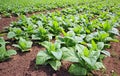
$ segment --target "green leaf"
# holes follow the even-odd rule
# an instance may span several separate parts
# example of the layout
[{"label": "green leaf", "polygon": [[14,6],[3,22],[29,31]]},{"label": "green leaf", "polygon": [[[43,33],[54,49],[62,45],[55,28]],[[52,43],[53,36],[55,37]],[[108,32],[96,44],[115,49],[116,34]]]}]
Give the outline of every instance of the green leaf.
[{"label": "green leaf", "polygon": [[69,69],[70,74],[71,74],[75,76],[83,76],[87,74],[87,69],[86,69],[82,67],[78,64],[72,64]]},{"label": "green leaf", "polygon": [[71,37],[74,36],[75,36],[75,35],[74,31],[68,31],[67,34],[67,36]]},{"label": "green leaf", "polygon": [[100,52],[110,57],[110,52],[106,51],[107,50],[103,50]]},{"label": "green leaf", "polygon": [[4,37],[0,37],[0,52],[2,52],[6,51],[5,45],[6,43],[4,39],[2,38]]},{"label": "green leaf", "polygon": [[7,36],[8,38],[12,38],[16,36],[17,35],[13,32],[9,32]]},{"label": "green leaf", "polygon": [[79,62],[79,60],[74,50],[63,47],[61,50],[63,51],[62,61],[63,60],[73,62]]},{"label": "green leaf", "polygon": [[92,47],[91,49],[93,50],[97,50],[97,45],[94,40],[91,41]]},{"label": "green leaf", "polygon": [[83,38],[78,36],[75,36],[73,37],[76,43],[80,43],[83,42]]},{"label": "green leaf", "polygon": [[16,51],[14,50],[9,50],[7,51],[5,47],[6,42],[5,41],[1,36],[0,39],[0,61],[3,61],[7,59],[12,55],[15,55],[16,53]]},{"label": "green leaf", "polygon": [[22,49],[19,45],[15,44],[12,45],[12,46]]},{"label": "green leaf", "polygon": [[78,44],[75,46],[75,50],[79,52],[77,53],[80,53],[80,55],[83,51],[85,47],[86,46],[80,45],[82,44]]},{"label": "green leaf", "polygon": [[100,51],[101,50],[104,48],[104,42],[99,42],[97,43],[97,47]]},{"label": "green leaf", "polygon": [[89,55],[89,57],[81,56],[84,60],[84,61],[90,65],[91,66],[95,65],[96,62],[100,55],[100,51],[91,51]]},{"label": "green leaf", "polygon": [[49,61],[49,63],[51,66],[55,71],[59,69],[61,66],[61,62],[57,60],[55,61]]},{"label": "green leaf", "polygon": [[108,37],[104,40],[107,41],[116,42],[120,42],[119,41],[118,39],[115,39],[111,37]]},{"label": "green leaf", "polygon": [[36,59],[36,64],[39,65],[44,64],[48,59],[52,59],[51,58],[47,53],[46,51],[41,51],[39,52],[38,53]]},{"label": "green leaf", "polygon": [[108,36],[109,38],[109,33],[106,33],[105,31],[102,31],[98,32],[98,35],[97,40],[104,41]]},{"label": "green leaf", "polygon": [[74,38],[66,36],[64,37],[58,37],[58,38],[61,42],[63,44],[68,47],[72,47],[76,45],[76,40],[75,42]]},{"label": "green leaf", "polygon": [[56,59],[60,60],[62,56],[62,51],[60,50],[57,51],[53,52],[55,51],[51,51],[51,52],[54,56]]},{"label": "green leaf", "polygon": [[84,56],[88,57],[90,52],[85,46],[83,53],[84,51]]},{"label": "green leaf", "polygon": [[106,32],[112,29],[112,27],[110,23],[111,22],[106,21],[103,25],[103,28]]},{"label": "green leaf", "polygon": [[30,51],[29,50],[32,46],[33,42],[32,41],[28,41],[24,39],[21,37],[20,38],[20,39],[18,43],[19,44],[16,44],[12,45],[19,48],[23,51],[22,52],[26,51]]},{"label": "green leaf", "polygon": [[46,48],[48,50],[50,50],[50,48],[52,45],[52,43],[47,41],[43,41],[45,42],[39,43]]},{"label": "green leaf", "polygon": [[120,36],[119,31],[117,28],[112,28],[109,32],[116,35]]},{"label": "green leaf", "polygon": [[93,69],[98,70],[99,70],[103,68],[104,69],[105,69],[105,65],[104,67],[103,63],[99,62],[95,62],[97,63],[93,66],[96,68]]},{"label": "green leaf", "polygon": [[18,53],[14,50],[8,50],[7,53],[9,56],[14,55],[16,55]]}]

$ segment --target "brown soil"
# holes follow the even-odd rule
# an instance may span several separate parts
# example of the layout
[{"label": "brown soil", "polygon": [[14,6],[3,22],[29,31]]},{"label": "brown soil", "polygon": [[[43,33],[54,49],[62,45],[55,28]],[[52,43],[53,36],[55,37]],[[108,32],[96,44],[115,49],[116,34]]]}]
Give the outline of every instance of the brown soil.
[{"label": "brown soil", "polygon": [[1,18],[0,21],[0,30],[2,30],[12,22],[17,20],[17,17],[13,17],[9,18]]}]

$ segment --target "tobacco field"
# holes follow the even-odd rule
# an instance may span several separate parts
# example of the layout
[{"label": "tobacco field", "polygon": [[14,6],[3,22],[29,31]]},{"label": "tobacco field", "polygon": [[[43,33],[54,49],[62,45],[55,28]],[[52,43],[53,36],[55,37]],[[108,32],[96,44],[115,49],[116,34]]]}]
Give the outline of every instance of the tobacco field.
[{"label": "tobacco field", "polygon": [[119,40],[120,36],[120,0],[28,0],[8,0],[10,1],[4,0],[0,0],[0,76],[120,76],[120,44]]}]

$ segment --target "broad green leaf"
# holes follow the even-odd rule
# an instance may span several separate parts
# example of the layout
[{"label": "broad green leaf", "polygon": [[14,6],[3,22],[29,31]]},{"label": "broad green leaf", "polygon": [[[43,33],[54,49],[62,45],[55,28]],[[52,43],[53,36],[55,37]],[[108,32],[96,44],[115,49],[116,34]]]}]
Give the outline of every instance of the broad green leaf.
[{"label": "broad green leaf", "polygon": [[112,28],[109,32],[116,35],[120,36],[119,31],[117,28]]},{"label": "broad green leaf", "polygon": [[85,46],[81,45],[82,44],[78,44],[75,46],[75,50],[79,52],[77,53],[81,53],[80,54],[84,51]]},{"label": "broad green leaf", "polygon": [[98,35],[98,32],[96,32],[86,35],[86,41],[89,42],[93,39]]},{"label": "broad green leaf", "polygon": [[40,21],[37,21],[38,26],[42,26],[43,25],[42,21],[38,20]]},{"label": "broad green leaf", "polygon": [[14,44],[12,45],[20,49],[21,49],[22,52],[29,51],[29,50],[32,46],[33,42],[32,41],[28,41],[24,39],[21,37],[20,38],[20,39],[18,43],[19,44]]},{"label": "broad green leaf", "polygon": [[16,53],[16,51],[14,50],[9,50],[7,51],[5,47],[6,42],[5,41],[1,36],[0,39],[0,61],[3,61],[7,59],[12,55],[15,55]]},{"label": "broad green leaf", "polygon": [[80,25],[77,26],[72,29],[76,34],[80,34],[83,28],[81,27],[83,26],[78,26]]},{"label": "broad green leaf", "polygon": [[104,40],[107,41],[116,42],[120,42],[119,41],[118,39],[115,39],[111,37],[108,37]]},{"label": "broad green leaf", "polygon": [[51,51],[51,52],[56,59],[60,60],[62,56],[62,51],[60,50],[56,51]]},{"label": "broad green leaf", "polygon": [[67,36],[71,36],[69,37],[75,36],[75,35],[74,31],[68,31],[67,34]]},{"label": "broad green leaf", "polygon": [[12,27],[12,31],[16,33],[14,34],[21,35],[22,33],[22,32],[21,28],[18,28],[14,27],[13,29]]},{"label": "broad green leaf", "polygon": [[74,50],[69,49],[65,47],[64,47],[61,49],[63,52],[62,60],[73,62],[79,62],[79,59],[76,54]]},{"label": "broad green leaf", "polygon": [[61,62],[57,60],[55,61],[49,61],[49,63],[54,70],[57,71],[61,66]]},{"label": "broad green leaf", "polygon": [[8,38],[12,38],[16,36],[17,35],[13,32],[9,32],[7,36]]},{"label": "broad green leaf", "polygon": [[21,37],[18,43],[19,45],[22,49],[26,49],[27,45],[26,40],[22,38]]},{"label": "broad green leaf", "polygon": [[78,64],[72,64],[69,69],[68,72],[69,70],[70,74],[72,74],[74,76],[85,76],[87,73],[87,69],[86,69],[82,67]]},{"label": "broad green leaf", "polygon": [[12,45],[12,46],[22,49],[19,45],[15,44]]},{"label": "broad green leaf", "polygon": [[83,42],[83,38],[82,38],[78,36],[75,36],[73,37],[76,43],[80,43]]},{"label": "broad green leaf", "polygon": [[99,32],[98,33],[98,37],[95,39],[102,41],[104,41],[108,36],[109,38],[109,33],[104,32],[106,31],[101,31]]},{"label": "broad green leaf", "polygon": [[0,52],[2,52],[6,51],[5,46],[6,43],[4,39],[2,38],[4,37],[0,37]]},{"label": "broad green leaf", "polygon": [[104,49],[104,42],[98,42],[97,45],[97,49],[101,50]]},{"label": "broad green leaf", "polygon": [[48,50],[50,50],[50,45],[51,47],[52,43],[47,41],[43,41],[45,42],[39,43],[46,48]]},{"label": "broad green leaf", "polygon": [[106,32],[112,29],[112,27],[110,23],[111,22],[106,21],[103,25],[103,28]]},{"label": "broad green leaf", "polygon": [[102,62],[96,62],[95,66],[94,64],[94,69],[96,70],[105,69],[105,67]]},{"label": "broad green leaf", "polygon": [[66,36],[67,37],[58,37],[58,38],[61,42],[63,44],[68,47],[72,47],[76,45],[76,40],[75,42],[74,38]]},{"label": "broad green leaf", "polygon": [[91,66],[95,65],[96,62],[100,55],[100,51],[91,51],[89,55],[89,57],[81,56],[84,60],[84,61],[90,65]]},{"label": "broad green leaf", "polygon": [[26,42],[27,44],[27,48],[31,48],[31,47],[33,43],[32,41],[28,41]]},{"label": "broad green leaf", "polygon": [[16,55],[18,53],[14,50],[8,50],[7,53],[9,56],[14,55]]},{"label": "broad green leaf", "polygon": [[103,50],[100,52],[110,57],[110,52],[106,51],[107,50]]},{"label": "broad green leaf", "polygon": [[41,51],[39,52],[38,53],[36,59],[36,64],[39,65],[44,64],[48,59],[52,59],[51,58],[47,53],[47,51]]}]

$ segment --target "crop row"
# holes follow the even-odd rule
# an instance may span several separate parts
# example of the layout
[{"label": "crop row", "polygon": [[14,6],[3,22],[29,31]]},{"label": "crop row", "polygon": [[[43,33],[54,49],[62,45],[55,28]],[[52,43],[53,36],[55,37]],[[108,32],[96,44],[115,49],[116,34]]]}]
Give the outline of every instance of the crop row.
[{"label": "crop row", "polygon": [[[110,48],[110,46],[109,42],[112,41],[118,42],[118,40],[114,37],[116,36],[120,36],[119,31],[117,28],[120,24],[120,19],[119,17],[120,15],[118,11],[120,8],[119,9],[119,4],[114,1],[114,2],[107,0],[109,1],[109,5],[108,2],[104,1],[99,2],[95,3],[89,3],[86,5],[77,6],[73,6],[69,8],[67,8],[61,11],[57,11],[52,13],[44,14],[34,15],[28,18],[28,17],[22,15],[19,21],[17,22],[13,22],[8,29],[8,33],[7,36],[8,38],[17,41],[12,45],[15,47],[19,48],[22,52],[29,51],[29,50],[32,46],[32,44],[37,44],[46,48],[45,50],[38,52],[37,56],[36,57],[36,65],[45,65],[49,64],[54,70],[59,70],[59,69],[62,65],[62,61],[67,61],[72,62],[71,66],[70,66],[68,71],[73,75],[78,75],[78,76],[87,74],[93,70],[100,70],[101,68],[105,68],[102,62],[103,58],[107,56],[111,56],[109,52],[104,49],[109,48]],[[13,51],[6,51],[5,47],[5,43],[6,43],[1,37],[0,39],[0,51],[2,47],[2,49],[4,49],[0,54],[0,61],[3,61],[10,57],[10,55],[12,55],[16,54],[16,52],[12,50]]]}]

